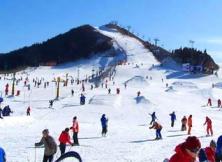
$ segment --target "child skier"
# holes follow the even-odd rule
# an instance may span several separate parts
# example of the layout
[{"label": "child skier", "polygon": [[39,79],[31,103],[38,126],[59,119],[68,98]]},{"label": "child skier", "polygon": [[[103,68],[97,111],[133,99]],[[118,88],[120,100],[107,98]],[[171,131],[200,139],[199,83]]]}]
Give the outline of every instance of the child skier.
[{"label": "child skier", "polygon": [[210,135],[213,136],[212,123],[211,119],[208,117],[207,116],[204,124],[205,126],[207,123],[207,129],[206,130],[207,132],[207,136],[209,136],[209,131],[210,133]]},{"label": "child skier", "polygon": [[151,129],[156,129],[156,138],[155,139],[157,140],[162,139],[161,130],[162,130],[162,126],[158,123],[155,121],[151,127],[148,128]]}]

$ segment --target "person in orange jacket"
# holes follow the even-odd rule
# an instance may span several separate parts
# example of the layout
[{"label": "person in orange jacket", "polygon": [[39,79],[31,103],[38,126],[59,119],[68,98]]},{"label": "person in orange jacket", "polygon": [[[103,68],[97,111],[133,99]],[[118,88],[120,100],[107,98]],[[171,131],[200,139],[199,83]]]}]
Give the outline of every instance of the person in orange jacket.
[{"label": "person in orange jacket", "polygon": [[149,129],[156,129],[156,138],[155,139],[157,140],[162,139],[161,130],[162,130],[162,126],[158,123],[157,123],[155,120],[153,124],[150,128],[149,126]]},{"label": "person in orange jacket", "polygon": [[201,147],[201,144],[198,138],[194,136],[189,136],[186,140],[186,141],[176,146],[175,151],[176,153],[170,158],[169,162],[195,162],[198,155],[198,153]]},{"label": "person in orange jacket", "polygon": [[208,137],[209,135],[209,131],[210,133],[210,135],[213,136],[212,122],[210,118],[206,116],[206,119],[204,125],[208,124],[207,125],[207,130],[206,128],[207,134]]},{"label": "person in orange jacket", "polygon": [[74,145],[79,145],[78,138],[79,128],[79,124],[77,120],[77,119],[76,115],[73,119],[73,124],[71,128],[73,131],[73,137]]},{"label": "person in orange jacket", "polygon": [[68,143],[73,146],[74,144],[70,141],[69,128],[67,128],[63,131],[62,132],[59,137],[59,141],[60,143],[59,148],[60,146],[61,155],[65,153],[66,148],[66,144]]},{"label": "person in orange jacket", "polygon": [[192,134],[191,133],[192,123],[192,116],[191,114],[188,118],[188,124],[187,122],[188,126],[188,135]]}]

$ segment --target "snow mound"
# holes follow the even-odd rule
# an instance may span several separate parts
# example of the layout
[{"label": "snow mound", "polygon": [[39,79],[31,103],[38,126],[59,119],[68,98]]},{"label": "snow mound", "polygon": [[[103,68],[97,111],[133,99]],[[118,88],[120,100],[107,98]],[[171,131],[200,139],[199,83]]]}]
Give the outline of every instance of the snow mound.
[{"label": "snow mound", "polygon": [[172,83],[173,89],[175,88],[176,89],[197,89],[198,88],[194,83],[190,82],[177,81]]},{"label": "snow mound", "polygon": [[141,104],[139,103],[145,104],[149,104],[151,102],[143,96],[141,96],[133,98],[135,99],[137,104]]},{"label": "snow mound", "polygon": [[116,100],[117,102],[117,96],[115,95],[95,95],[89,100],[89,104],[98,105],[114,105],[115,103]]},{"label": "snow mound", "polygon": [[138,87],[142,86],[146,86],[149,85],[145,78],[141,76],[134,76],[134,77],[124,82],[125,85],[126,83],[126,85],[131,87],[135,87],[140,86]]},{"label": "snow mound", "polygon": [[222,89],[222,82],[219,82],[214,85],[217,89],[218,88]]}]

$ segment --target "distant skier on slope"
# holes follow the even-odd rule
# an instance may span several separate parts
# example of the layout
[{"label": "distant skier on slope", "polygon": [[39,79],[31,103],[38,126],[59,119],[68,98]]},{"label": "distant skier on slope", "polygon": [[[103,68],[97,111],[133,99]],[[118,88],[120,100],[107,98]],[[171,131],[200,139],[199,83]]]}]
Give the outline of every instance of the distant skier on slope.
[{"label": "distant skier on slope", "polygon": [[192,134],[191,133],[192,123],[192,116],[191,114],[188,118],[188,124],[187,122],[188,126],[188,135]]},{"label": "distant skier on slope", "polygon": [[221,106],[221,100],[219,98],[217,102],[218,104],[218,108],[222,107]]},{"label": "distant skier on slope", "polygon": [[176,146],[175,151],[176,153],[170,158],[169,162],[195,162],[198,155],[198,151],[200,150],[201,146],[201,144],[198,138],[194,136],[189,136],[186,140],[186,141]]},{"label": "distant skier on slope", "polygon": [[49,102],[49,108],[52,108],[53,106],[53,102],[55,101],[51,100]]},{"label": "distant skier on slope", "polygon": [[26,115],[29,116],[30,116],[31,109],[29,105],[26,111]]},{"label": "distant skier on slope", "polygon": [[187,126],[187,120],[186,116],[184,116],[181,121],[182,125],[181,127],[181,131],[186,131],[187,129],[186,124]]},{"label": "distant skier on slope", "polygon": [[103,137],[107,135],[106,134],[108,130],[107,127],[108,129],[108,119],[105,114],[103,114],[100,120],[101,121],[102,129],[102,135]]},{"label": "distant skier on slope", "polygon": [[86,97],[82,94],[81,93],[80,100],[80,105],[85,105],[85,99]]},{"label": "distant skier on slope", "polygon": [[171,127],[174,127],[174,123],[176,119],[176,116],[174,111],[170,114],[169,114],[171,118]]},{"label": "distant skier on slope", "polygon": [[211,98],[208,98],[207,106],[212,106],[212,102]]},{"label": "distant skier on slope", "polygon": [[109,87],[108,92],[108,94],[111,94],[111,89]]},{"label": "distant skier on slope", "polygon": [[162,126],[158,123],[155,121],[151,127],[148,128],[151,129],[155,129],[156,131],[156,138],[155,139],[157,140],[162,139],[161,130],[162,130]]},{"label": "distant skier on slope", "polygon": [[148,114],[151,116],[151,120],[150,125],[152,125],[153,121],[154,123],[157,118],[155,112],[151,113],[153,114]]},{"label": "distant skier on slope", "polygon": [[120,88],[117,88],[116,90],[116,94],[120,94]]},{"label": "distant skier on slope", "polygon": [[210,133],[210,135],[213,136],[212,122],[210,118],[208,117],[207,116],[204,124],[205,126],[207,123],[207,130],[206,128],[207,134],[208,137],[209,135],[209,131]]}]

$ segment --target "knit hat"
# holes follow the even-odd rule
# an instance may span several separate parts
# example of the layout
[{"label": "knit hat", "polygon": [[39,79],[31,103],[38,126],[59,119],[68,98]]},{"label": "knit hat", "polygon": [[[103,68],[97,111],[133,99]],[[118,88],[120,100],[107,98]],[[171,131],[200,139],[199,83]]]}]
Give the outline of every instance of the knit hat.
[{"label": "knit hat", "polygon": [[210,147],[212,147],[216,148],[216,142],[213,140],[211,140],[210,145]]},{"label": "knit hat", "polygon": [[45,129],[41,132],[44,134],[48,134],[49,132],[49,130],[47,129]]},{"label": "knit hat", "polygon": [[186,140],[184,144],[186,149],[192,150],[196,149],[200,149],[201,148],[201,144],[199,140],[196,136],[189,136]]}]

